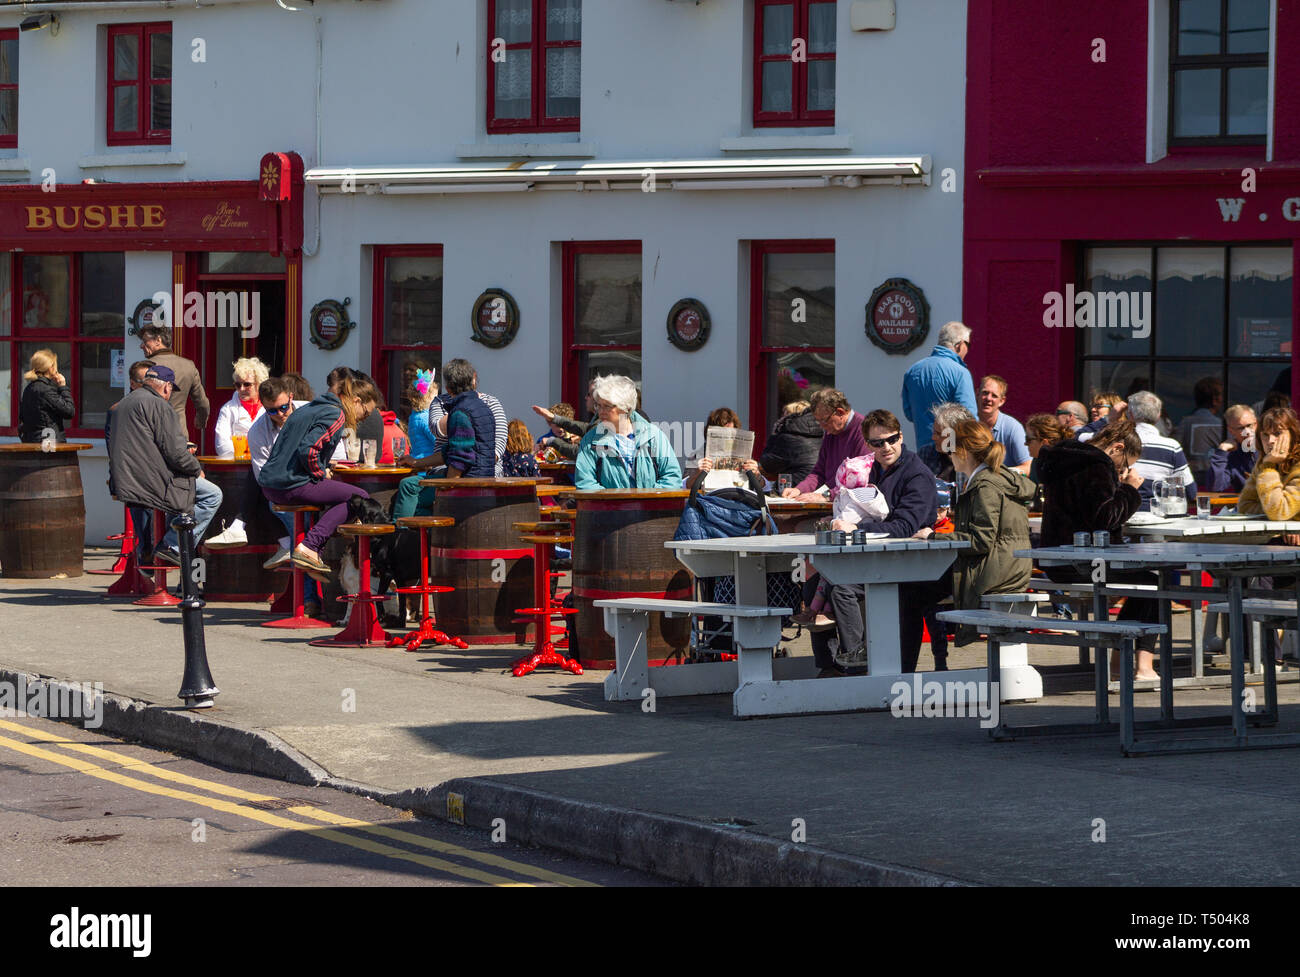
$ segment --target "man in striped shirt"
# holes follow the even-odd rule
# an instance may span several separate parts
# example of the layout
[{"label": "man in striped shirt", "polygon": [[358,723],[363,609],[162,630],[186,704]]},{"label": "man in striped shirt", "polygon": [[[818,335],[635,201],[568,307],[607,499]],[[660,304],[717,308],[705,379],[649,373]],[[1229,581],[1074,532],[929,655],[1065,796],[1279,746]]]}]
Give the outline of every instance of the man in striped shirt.
[{"label": "man in striped shirt", "polygon": [[1151,511],[1151,502],[1157,481],[1173,478],[1182,483],[1190,511],[1194,512],[1197,487],[1182,447],[1177,440],[1161,435],[1156,426],[1162,416],[1162,400],[1149,391],[1139,391],[1129,395],[1127,409],[1143,445],[1142,455],[1133,470],[1145,480],[1139,490],[1142,497],[1142,511]]}]

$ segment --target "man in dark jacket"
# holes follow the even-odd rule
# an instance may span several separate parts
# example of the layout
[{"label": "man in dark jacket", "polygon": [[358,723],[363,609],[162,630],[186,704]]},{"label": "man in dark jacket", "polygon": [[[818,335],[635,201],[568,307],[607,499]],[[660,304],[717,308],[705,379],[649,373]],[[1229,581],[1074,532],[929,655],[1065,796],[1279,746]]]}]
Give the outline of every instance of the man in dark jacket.
[{"label": "man in dark jacket", "polygon": [[788,474],[791,478],[791,485],[797,484],[812,473],[817,461],[824,433],[813,410],[809,407],[800,412],[783,416],[778,419],[759,459],[759,463],[765,475],[775,481],[779,475]]},{"label": "man in dark jacket", "polygon": [[1228,408],[1224,415],[1230,439],[1219,444],[1209,455],[1208,464],[1209,468],[1208,489],[1215,492],[1240,492],[1253,471],[1258,458],[1255,443],[1257,420],[1254,412],[1249,406],[1237,404]]},{"label": "man in dark jacket", "polygon": [[[119,499],[126,504],[177,513],[192,512],[195,520],[194,539],[196,547],[222,502],[221,490],[203,477],[202,467],[187,446],[186,437],[168,400],[175,376],[167,366],[154,366],[146,372],[143,387],[132,392],[116,407],[110,450],[110,476]],[[177,530],[172,526],[164,536],[154,555],[158,559],[180,567]]]},{"label": "man in dark jacket", "polygon": [[[147,508],[128,506],[132,523],[132,527],[137,539],[138,562],[148,564],[153,551],[152,524],[152,510]],[[148,360],[134,362],[128,369],[128,393],[139,389],[143,386],[146,372],[156,364]],[[111,429],[116,410],[122,401],[111,404],[105,416],[104,434],[106,450],[111,452]],[[112,478],[111,466],[108,483],[110,495],[116,496],[116,490]]]}]

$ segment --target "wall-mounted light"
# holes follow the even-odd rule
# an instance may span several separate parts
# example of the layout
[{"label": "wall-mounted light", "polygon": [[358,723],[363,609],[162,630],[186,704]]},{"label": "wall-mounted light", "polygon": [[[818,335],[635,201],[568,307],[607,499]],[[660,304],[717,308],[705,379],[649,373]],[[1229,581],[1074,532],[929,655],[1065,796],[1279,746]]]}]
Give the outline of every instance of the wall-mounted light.
[{"label": "wall-mounted light", "polygon": [[20,30],[24,32],[39,30],[50,26],[52,36],[59,33],[59,20],[57,16],[48,12],[31,16],[20,22]]}]

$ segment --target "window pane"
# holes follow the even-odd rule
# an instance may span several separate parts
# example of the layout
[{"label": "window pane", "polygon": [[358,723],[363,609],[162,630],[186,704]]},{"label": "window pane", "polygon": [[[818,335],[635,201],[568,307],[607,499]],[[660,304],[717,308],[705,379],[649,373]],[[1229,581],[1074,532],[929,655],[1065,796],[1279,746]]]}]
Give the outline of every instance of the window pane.
[{"label": "window pane", "polygon": [[640,394],[642,385],[642,355],[640,350],[623,350],[621,351],[584,351],[580,356],[579,368],[580,388],[584,394],[591,380],[598,375],[617,375],[626,376],[633,380]]},{"label": "window pane", "polygon": [[642,256],[638,254],[578,254],[576,261],[576,298],[574,342],[580,344],[640,345],[642,341],[641,292]]},{"label": "window pane", "polygon": [[[7,336],[11,334],[11,316],[13,296],[10,281],[12,258],[11,253],[2,253],[0,257],[0,336]],[[0,360],[0,366],[7,366],[8,360]]]},{"label": "window pane", "polygon": [[384,319],[381,340],[382,345],[427,345],[440,346],[442,342],[443,288],[443,258],[430,256],[387,257],[385,264]]},{"label": "window pane", "polygon": [[437,380],[441,383],[441,355],[439,351],[430,350],[413,352],[401,351],[390,351],[386,355],[388,382],[386,389],[382,391],[391,409],[395,409],[401,421],[407,423],[412,410],[411,398],[414,393],[414,383],[417,370],[433,370]]},{"label": "window pane", "polygon": [[80,315],[80,336],[123,336],[125,327],[125,277],[124,254],[86,252],[82,256]]},{"label": "window pane", "polygon": [[783,112],[792,111],[792,63],[787,61],[763,62],[762,69],[762,111]]},{"label": "window pane", "polygon": [[809,28],[808,51],[814,53],[832,53],[836,51],[836,3],[816,3],[809,6]]},{"label": "window pane", "polygon": [[808,61],[807,111],[833,111],[835,107],[835,60]]},{"label": "window pane", "polygon": [[546,39],[552,41],[576,41],[581,39],[581,0],[547,0],[547,20]]},{"label": "window pane", "polygon": [[529,119],[532,115],[531,92],[531,52],[526,49],[508,51],[505,61],[494,65],[495,75],[495,117],[499,119]]},{"label": "window pane", "polygon": [[172,36],[170,32],[158,32],[150,35],[149,42],[151,65],[151,78],[171,80],[172,74]]},{"label": "window pane", "polygon": [[17,136],[17,128],[18,93],[16,89],[0,91],[0,136]]},{"label": "window pane", "polygon": [[134,34],[116,34],[113,39],[114,47],[114,80],[121,81],[138,80],[138,55],[139,37]]},{"label": "window pane", "polygon": [[69,320],[70,256],[23,255],[23,281],[22,296],[23,304],[20,330],[27,331],[67,330]]},{"label": "window pane", "polygon": [[151,99],[151,129],[170,131],[172,118],[171,105],[171,83],[150,85]]},{"label": "window pane", "polygon": [[1249,357],[1290,355],[1292,339],[1292,252],[1289,248],[1233,248],[1231,252],[1231,280],[1229,298],[1230,355]]},{"label": "window pane", "polygon": [[1178,0],[1178,55],[1216,55],[1221,52],[1220,37],[1220,0]]},{"label": "window pane", "polygon": [[[1255,409],[1279,380],[1282,372],[1290,367],[1287,363],[1234,363],[1229,364],[1225,404],[1229,406],[1236,404],[1245,404]],[[1289,396],[1289,379],[1286,383]]]},{"label": "window pane", "polygon": [[835,260],[834,253],[807,253],[767,254],[764,258],[764,280],[763,285],[765,305],[762,342],[765,347],[794,346],[833,347],[835,343]]},{"label": "window pane", "polygon": [[771,432],[785,405],[794,401],[808,400],[815,391],[822,388],[833,388],[835,384],[834,353],[791,352],[768,356],[768,413],[765,430]]},{"label": "window pane", "polygon": [[1219,105],[1219,88],[1221,72],[1217,69],[1178,70],[1175,74],[1174,123],[1175,137],[1216,136],[1220,134]]},{"label": "window pane", "polygon": [[108,407],[123,395],[123,391],[110,386],[110,363],[113,350],[122,348],[106,343],[80,343],[79,359],[80,387],[76,399],[77,415],[79,419],[79,426],[85,428],[102,429]]},{"label": "window pane", "polygon": [[285,271],[285,259],[283,255],[277,256],[256,252],[212,252],[204,255],[201,265],[203,273],[281,273]]},{"label": "window pane", "polygon": [[0,40],[0,84],[19,84],[18,40],[14,39]]},{"label": "window pane", "polygon": [[138,89],[134,86],[119,86],[114,89],[114,109],[113,132],[134,132],[138,130],[137,99]]},{"label": "window pane", "polygon": [[505,40],[507,44],[530,42],[532,34],[532,0],[496,0],[496,36]]},{"label": "window pane", "polygon": [[1268,52],[1269,5],[1268,0],[1228,0],[1228,54]]},{"label": "window pane", "polygon": [[1267,103],[1267,67],[1258,67],[1228,69],[1228,135],[1263,135],[1266,131]]},{"label": "window pane", "polygon": [[1113,361],[1091,360],[1084,365],[1082,392],[1087,393],[1089,398],[1096,392],[1112,391],[1125,398],[1134,391],[1141,389],[1150,389],[1149,364],[1145,361]]},{"label": "window pane", "polygon": [[1222,356],[1224,339],[1224,251],[1220,248],[1162,248],[1157,250],[1157,355]]},{"label": "window pane", "polygon": [[763,9],[762,36],[762,55],[780,54],[791,55],[793,35],[793,5],[789,4],[767,5]]},{"label": "window pane", "polygon": [[0,342],[0,427],[7,427],[14,423],[11,412],[13,381],[10,363],[11,344],[7,342]]},{"label": "window pane", "polygon": [[[1097,306],[1093,310],[1093,327],[1082,330],[1085,355],[1146,356],[1150,350],[1151,272],[1151,250],[1146,248],[1094,248],[1087,251],[1085,258],[1085,288],[1093,297],[1095,302],[1106,309],[1107,328],[1096,328],[1095,324],[1100,321]],[[1113,310],[1123,313],[1123,302],[1119,295],[1126,296],[1130,328],[1116,328],[1109,325]],[[1077,294],[1075,309],[1062,308],[1063,322],[1068,329],[1069,323],[1078,321],[1077,315],[1081,310]],[[1146,313],[1147,320],[1143,329],[1138,312]]]},{"label": "window pane", "polygon": [[546,50],[546,102],[545,115],[549,118],[577,117],[580,113],[580,48],[567,47]]}]

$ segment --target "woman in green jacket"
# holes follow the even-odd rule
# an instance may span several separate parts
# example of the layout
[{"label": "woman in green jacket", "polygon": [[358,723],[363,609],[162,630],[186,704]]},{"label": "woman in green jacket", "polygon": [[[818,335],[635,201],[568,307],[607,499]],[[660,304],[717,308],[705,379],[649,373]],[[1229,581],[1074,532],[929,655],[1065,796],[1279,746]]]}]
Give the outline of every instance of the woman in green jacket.
[{"label": "woman in green jacket", "polygon": [[589,429],[580,442],[575,467],[575,485],[578,490],[680,488],[682,483],[681,469],[675,453],[663,432],[646,421],[636,409],[637,395],[635,383],[629,377],[605,376],[596,379],[593,395],[598,421]]},{"label": "woman in green jacket", "polygon": [[[960,491],[953,512],[954,532],[947,538],[969,542],[972,547],[958,555],[951,572],[951,592],[957,609],[978,609],[983,594],[1022,592],[1031,578],[1032,560],[1014,556],[1015,549],[1029,549],[1030,541],[1027,506],[1034,496],[1034,485],[1024,474],[1003,466],[1004,446],[993,440],[992,433],[978,420],[966,420],[954,426],[955,446],[950,455],[956,472],[962,477]],[[977,639],[976,629],[964,626],[958,630],[957,644],[965,644]],[[926,537],[931,531],[924,528],[917,536]]]}]

